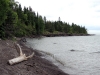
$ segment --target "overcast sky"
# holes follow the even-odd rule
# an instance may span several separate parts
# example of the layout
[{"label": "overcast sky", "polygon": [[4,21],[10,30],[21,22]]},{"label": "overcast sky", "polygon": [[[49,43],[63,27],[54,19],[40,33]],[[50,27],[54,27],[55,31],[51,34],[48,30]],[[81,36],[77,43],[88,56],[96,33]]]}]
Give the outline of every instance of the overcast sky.
[{"label": "overcast sky", "polygon": [[46,16],[47,20],[49,20],[53,21],[58,20],[58,17],[60,17],[62,21],[68,22],[70,23],[75,22],[73,23],[78,24],[86,27],[87,28],[89,33],[93,33],[100,34],[100,0],[14,0],[17,1],[20,3],[21,3],[22,7],[26,6],[27,7],[31,6],[34,11],[39,13],[40,15],[45,16]]}]

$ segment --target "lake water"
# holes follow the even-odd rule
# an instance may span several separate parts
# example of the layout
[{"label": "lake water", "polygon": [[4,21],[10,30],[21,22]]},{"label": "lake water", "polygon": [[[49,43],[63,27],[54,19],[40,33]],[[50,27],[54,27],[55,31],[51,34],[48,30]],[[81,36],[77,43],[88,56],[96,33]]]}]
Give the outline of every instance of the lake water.
[{"label": "lake water", "polygon": [[70,74],[71,75],[100,75],[100,36],[68,36],[64,37],[47,37],[39,38],[27,39],[27,45],[42,52],[44,55],[45,53],[45,58],[51,61],[61,69],[65,72]]}]

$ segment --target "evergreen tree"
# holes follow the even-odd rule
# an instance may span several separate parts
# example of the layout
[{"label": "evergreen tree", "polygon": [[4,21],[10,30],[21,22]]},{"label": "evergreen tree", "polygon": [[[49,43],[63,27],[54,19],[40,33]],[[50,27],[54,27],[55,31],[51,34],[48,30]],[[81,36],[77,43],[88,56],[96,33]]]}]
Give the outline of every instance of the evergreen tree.
[{"label": "evergreen tree", "polygon": [[9,2],[11,1],[7,0],[0,0],[0,38],[6,37],[5,36],[5,30],[3,24],[5,21],[6,18],[7,20],[7,13],[9,6]]},{"label": "evergreen tree", "polygon": [[33,11],[31,7],[24,7],[24,8],[23,10],[21,4],[18,4],[20,3],[13,1],[15,0],[0,0],[0,8],[1,6],[0,11],[0,38],[3,38],[7,37],[5,38],[16,36],[20,37],[25,36],[30,36],[34,35],[38,34],[36,35],[41,35],[47,33],[58,34],[56,33],[60,34],[61,33],[66,34],[64,33],[69,34],[87,34],[87,30],[84,26],[80,26],[74,23],[70,24],[66,22],[62,22],[60,17],[59,16],[58,21],[47,21],[46,17],[43,18],[42,16],[37,13],[37,14]]},{"label": "evergreen tree", "polygon": [[9,5],[10,0],[9,2],[9,0],[0,0],[0,24],[1,26],[4,21],[5,23],[5,19],[7,18],[7,13]]}]

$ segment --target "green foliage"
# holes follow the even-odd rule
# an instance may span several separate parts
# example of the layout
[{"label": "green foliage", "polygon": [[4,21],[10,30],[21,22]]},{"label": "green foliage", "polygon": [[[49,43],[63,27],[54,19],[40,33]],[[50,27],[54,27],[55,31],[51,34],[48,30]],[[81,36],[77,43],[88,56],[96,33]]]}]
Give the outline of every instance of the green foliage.
[{"label": "green foliage", "polygon": [[3,38],[1,39],[5,38],[5,34],[3,26],[1,24],[0,29],[0,38]]},{"label": "green foliage", "polygon": [[39,15],[39,20],[38,18],[39,21],[38,22],[40,27],[40,31],[39,34],[43,34],[45,25],[44,26],[44,22],[41,15],[40,17]]},{"label": "green foliage", "polygon": [[7,17],[6,15],[8,10],[9,4],[9,0],[0,0],[0,25],[2,25],[2,24],[5,20]]},{"label": "green foliage", "polygon": [[0,0],[0,38],[7,38],[11,37],[13,38],[15,36],[19,37],[26,36],[38,35],[47,34],[52,34],[50,33],[55,34],[66,33],[70,34],[68,33],[75,34],[87,34],[87,30],[86,28],[73,23],[71,24],[70,24],[66,22],[62,22],[60,17],[59,16],[58,21],[47,21],[45,16],[44,19],[42,16],[37,13],[37,14],[33,11],[31,7],[28,8],[26,7],[25,6],[23,10],[21,4],[19,4],[13,0]]},{"label": "green foliage", "polygon": [[4,38],[5,36],[5,29],[3,25],[3,22],[4,24],[6,17],[7,19],[7,13],[9,5],[9,0],[0,0],[0,38]]}]

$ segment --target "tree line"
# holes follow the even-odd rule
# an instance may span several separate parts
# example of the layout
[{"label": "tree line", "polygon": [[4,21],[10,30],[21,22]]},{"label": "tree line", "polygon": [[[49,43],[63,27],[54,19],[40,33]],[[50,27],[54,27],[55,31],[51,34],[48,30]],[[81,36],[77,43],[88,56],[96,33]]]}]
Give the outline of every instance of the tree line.
[{"label": "tree line", "polygon": [[29,36],[36,35],[40,35],[52,33],[52,34],[57,33],[65,33],[69,34],[67,33],[74,34],[87,34],[87,29],[85,27],[78,25],[74,23],[70,24],[66,22],[62,22],[60,19],[60,16],[58,21],[48,21],[44,15],[44,17],[40,15],[34,11],[33,10],[31,7],[24,7],[23,10],[21,4],[18,4],[20,3],[13,1],[15,0],[0,0],[0,38],[6,38],[15,36],[18,37]]}]

